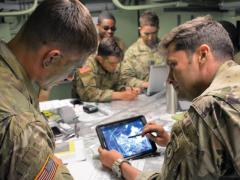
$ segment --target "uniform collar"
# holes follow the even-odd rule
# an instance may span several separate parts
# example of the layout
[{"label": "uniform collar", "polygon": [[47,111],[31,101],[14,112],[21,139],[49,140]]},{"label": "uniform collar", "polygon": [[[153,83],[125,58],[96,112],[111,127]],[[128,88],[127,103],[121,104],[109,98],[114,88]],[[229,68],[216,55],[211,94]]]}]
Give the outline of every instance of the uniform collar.
[{"label": "uniform collar", "polygon": [[11,71],[18,80],[20,80],[25,87],[28,93],[29,94],[25,94],[26,98],[36,107],[38,107],[38,102],[37,98],[39,86],[34,83],[32,83],[29,77],[24,69],[15,56],[12,52],[7,46],[5,42],[1,41],[0,42],[0,57],[1,55],[5,64],[9,67]]},{"label": "uniform collar", "polygon": [[227,61],[221,65],[217,71],[213,80],[209,87],[201,94],[201,96],[206,95],[215,90],[217,90],[225,87],[229,85],[231,85],[232,82],[228,79],[234,78],[232,73],[227,72],[230,67],[235,66],[238,64],[231,60],[229,60]]}]

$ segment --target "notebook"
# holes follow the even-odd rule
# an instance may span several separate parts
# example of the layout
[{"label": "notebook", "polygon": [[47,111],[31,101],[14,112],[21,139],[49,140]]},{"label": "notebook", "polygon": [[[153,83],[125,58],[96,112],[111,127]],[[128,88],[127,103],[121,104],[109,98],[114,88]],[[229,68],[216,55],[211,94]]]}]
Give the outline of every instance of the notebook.
[{"label": "notebook", "polygon": [[168,68],[167,66],[159,65],[151,65],[150,68],[149,79],[148,84],[149,82],[149,85],[146,91],[146,95],[149,96],[150,96],[165,89],[167,79],[168,75]]}]

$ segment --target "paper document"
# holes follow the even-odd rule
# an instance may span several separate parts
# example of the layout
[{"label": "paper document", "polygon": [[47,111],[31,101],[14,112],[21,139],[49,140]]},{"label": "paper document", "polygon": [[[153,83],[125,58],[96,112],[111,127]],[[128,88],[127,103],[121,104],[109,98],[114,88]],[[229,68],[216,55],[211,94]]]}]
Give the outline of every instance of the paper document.
[{"label": "paper document", "polygon": [[69,106],[73,107],[73,103],[72,105],[69,99],[65,99],[67,100],[55,100],[40,102],[39,105],[40,111],[46,110],[59,108],[65,106]]},{"label": "paper document", "polygon": [[110,171],[106,171],[96,168],[93,163],[94,162],[88,161],[81,161],[83,162],[76,163],[72,163],[67,165],[67,167],[69,170],[74,179],[75,180],[111,180],[115,177],[113,175]]},{"label": "paper document", "polygon": [[131,160],[130,162],[132,166],[142,171],[143,171],[145,162],[145,159],[140,159],[136,160]]},{"label": "paper document", "polygon": [[63,161],[63,164],[67,164],[76,162],[86,160],[86,154],[84,144],[82,139],[75,139],[77,140],[72,140],[65,142],[60,143],[58,144],[56,143],[55,155]]},{"label": "paper document", "polygon": [[92,121],[101,120],[113,114],[112,113],[110,110],[101,108],[97,108],[99,109],[98,112],[93,113],[89,114],[83,111],[83,107],[81,106],[75,106],[75,112],[77,117],[78,115],[78,120],[82,122],[87,122]]},{"label": "paper document", "polygon": [[[67,167],[75,180],[109,180],[118,179],[111,171],[106,169],[107,168],[101,168],[93,162],[89,161],[83,161],[81,162],[68,164]],[[139,159],[141,160],[136,160],[130,161],[132,165],[133,166],[140,170],[143,170],[145,162],[145,159]]]}]

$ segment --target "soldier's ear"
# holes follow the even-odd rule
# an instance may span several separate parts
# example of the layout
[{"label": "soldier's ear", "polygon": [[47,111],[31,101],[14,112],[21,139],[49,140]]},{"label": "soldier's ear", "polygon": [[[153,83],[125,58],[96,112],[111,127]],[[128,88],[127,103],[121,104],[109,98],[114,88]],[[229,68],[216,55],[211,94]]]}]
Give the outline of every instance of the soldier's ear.
[{"label": "soldier's ear", "polygon": [[141,33],[142,28],[140,27],[138,27],[139,34],[140,33]]},{"label": "soldier's ear", "polygon": [[204,44],[200,46],[198,50],[198,54],[199,58],[198,57],[199,64],[203,64],[207,61],[208,57],[208,54],[210,50],[209,46],[205,44]]},{"label": "soldier's ear", "polygon": [[57,65],[55,64],[61,60],[63,56],[61,54],[60,50],[56,49],[55,49],[53,50],[52,50],[46,53],[46,56],[45,54],[43,61],[42,59],[42,64],[43,68],[47,68],[52,65]]}]

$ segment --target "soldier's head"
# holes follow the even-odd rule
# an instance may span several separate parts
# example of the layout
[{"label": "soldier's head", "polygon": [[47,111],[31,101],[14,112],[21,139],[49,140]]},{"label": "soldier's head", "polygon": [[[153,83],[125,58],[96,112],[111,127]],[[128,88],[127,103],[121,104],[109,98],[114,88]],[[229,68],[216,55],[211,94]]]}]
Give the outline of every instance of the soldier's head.
[{"label": "soldier's head", "polygon": [[183,24],[173,29],[162,38],[160,45],[161,51],[166,54],[167,59],[167,63],[170,67],[170,71],[168,79],[170,83],[172,83],[178,94],[179,98],[185,98],[191,100],[196,97],[200,95],[211,83],[215,75],[221,64],[222,64],[227,60],[233,59],[233,46],[228,34],[224,28],[217,22],[213,20],[209,15],[204,17],[199,17]]},{"label": "soldier's head", "polygon": [[[53,85],[60,80],[65,79],[73,70],[75,68],[79,67],[87,56],[96,50],[97,44],[97,33],[90,14],[86,7],[81,4],[79,0],[46,0],[39,4],[39,5],[26,22],[18,34],[10,44],[10,45],[15,44],[20,42],[27,49],[25,55],[33,52],[31,58],[33,62],[24,62],[27,70],[31,77],[38,82],[41,88],[45,89]],[[37,63],[39,67],[35,67]]]},{"label": "soldier's head", "polygon": [[122,61],[123,57],[123,52],[114,38],[103,38],[98,47],[98,51],[97,54],[96,59],[101,65],[105,70],[111,73],[115,72],[116,69],[119,63]]},{"label": "soldier's head", "polygon": [[140,26],[139,29],[140,35],[145,44],[151,47],[157,44],[158,43],[158,39],[159,23],[159,19],[155,12],[150,11],[146,11],[140,16],[139,21]]},{"label": "soldier's head", "polygon": [[112,13],[111,13],[108,11],[103,11],[99,14],[98,18],[97,27],[99,35],[100,40],[104,38],[105,37],[113,37],[116,30],[116,20]]}]

